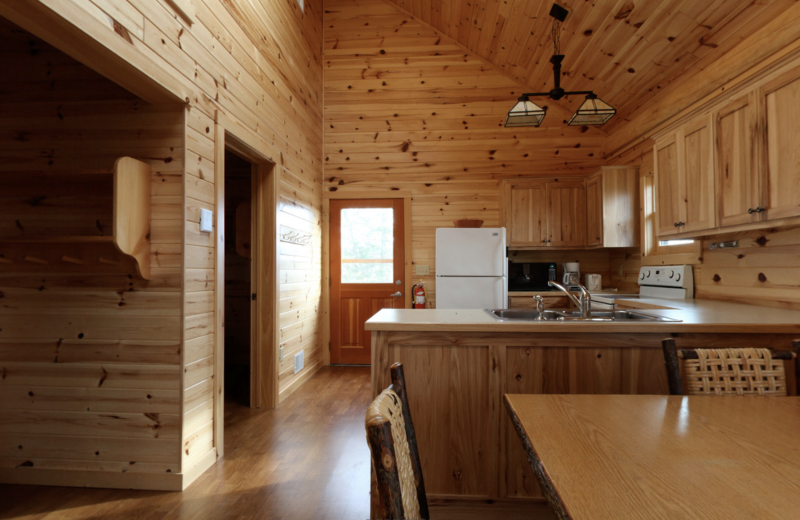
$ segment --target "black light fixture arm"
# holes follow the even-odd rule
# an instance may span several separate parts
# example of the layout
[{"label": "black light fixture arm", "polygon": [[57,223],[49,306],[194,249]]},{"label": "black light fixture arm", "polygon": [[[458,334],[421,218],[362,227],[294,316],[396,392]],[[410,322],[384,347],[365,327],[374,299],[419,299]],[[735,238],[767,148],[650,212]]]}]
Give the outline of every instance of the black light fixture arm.
[{"label": "black light fixture arm", "polygon": [[560,87],[561,65],[565,56],[563,55],[557,54],[552,56],[550,60],[553,65],[554,81],[554,87],[550,92],[525,93],[522,95],[528,97],[547,96],[551,98],[551,99],[558,100],[568,95],[589,95],[594,96],[593,91],[565,91]]}]

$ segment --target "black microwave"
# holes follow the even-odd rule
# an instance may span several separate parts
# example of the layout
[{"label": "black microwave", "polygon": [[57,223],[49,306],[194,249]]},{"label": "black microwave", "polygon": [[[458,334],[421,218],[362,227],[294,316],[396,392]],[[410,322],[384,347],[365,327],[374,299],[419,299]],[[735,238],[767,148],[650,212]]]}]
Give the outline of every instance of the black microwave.
[{"label": "black microwave", "polygon": [[517,263],[509,260],[508,267],[508,292],[537,291],[547,291],[551,289],[548,285],[548,282],[557,280],[557,264],[553,262],[527,262]]}]

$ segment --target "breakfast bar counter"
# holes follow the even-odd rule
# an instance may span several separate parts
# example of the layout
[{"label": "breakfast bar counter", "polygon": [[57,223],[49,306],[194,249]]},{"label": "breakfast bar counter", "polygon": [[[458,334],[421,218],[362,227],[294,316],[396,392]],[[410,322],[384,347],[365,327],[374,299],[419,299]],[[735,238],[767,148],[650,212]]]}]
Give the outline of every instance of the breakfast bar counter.
[{"label": "breakfast bar counter", "polygon": [[[390,384],[389,367],[396,361],[404,364],[411,413],[416,429],[427,494],[432,504],[445,503],[464,511],[474,507],[481,518],[502,517],[515,518],[514,512],[536,506],[543,498],[503,404],[503,394],[669,394],[660,340],[671,336],[680,348],[711,348],[757,346],[783,350],[791,349],[793,339],[800,339],[800,312],[704,300],[647,300],[645,313],[682,320],[678,322],[643,321],[599,322],[561,321],[499,321],[483,310],[381,310],[367,322],[366,328],[372,332],[372,373],[371,386],[373,397]],[[787,366],[787,387],[794,389],[794,371]]]}]

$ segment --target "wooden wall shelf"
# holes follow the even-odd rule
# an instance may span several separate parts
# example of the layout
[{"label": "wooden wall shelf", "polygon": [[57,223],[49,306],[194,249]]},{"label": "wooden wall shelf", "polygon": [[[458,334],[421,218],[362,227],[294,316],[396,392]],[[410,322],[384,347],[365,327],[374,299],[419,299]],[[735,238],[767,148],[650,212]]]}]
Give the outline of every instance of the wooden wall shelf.
[{"label": "wooden wall shelf", "polygon": [[49,272],[94,272],[102,274],[135,268],[137,274],[146,280],[150,280],[150,202],[151,166],[143,162],[129,157],[122,157],[115,162],[111,181],[103,174],[88,174],[30,175],[28,180],[17,180],[8,192],[0,196],[0,249],[0,271],[13,272],[34,272],[49,268]]}]

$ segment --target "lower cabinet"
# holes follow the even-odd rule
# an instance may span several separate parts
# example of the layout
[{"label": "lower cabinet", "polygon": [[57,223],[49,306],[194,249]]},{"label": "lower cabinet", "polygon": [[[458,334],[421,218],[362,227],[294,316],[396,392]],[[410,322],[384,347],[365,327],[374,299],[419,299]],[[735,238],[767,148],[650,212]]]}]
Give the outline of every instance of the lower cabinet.
[{"label": "lower cabinet", "polygon": [[[568,309],[572,306],[570,300],[565,296],[544,296],[544,292],[543,295],[544,304],[546,309]],[[536,309],[536,302],[532,296],[514,296],[510,294],[509,297],[509,308]]]},{"label": "lower cabinet", "polygon": [[[406,331],[373,331],[372,397],[391,384],[389,368],[397,361],[403,364],[428,499],[462,507],[477,499],[492,500],[491,507],[501,509],[508,506],[508,499],[542,500],[542,495],[521,443],[508,416],[503,398],[505,394],[669,394],[661,343],[666,333],[579,333],[529,332],[525,333]],[[794,335],[766,333],[762,330],[750,334],[690,333],[672,333],[681,348],[708,348],[739,347],[754,343],[779,350],[789,348]]]}]

